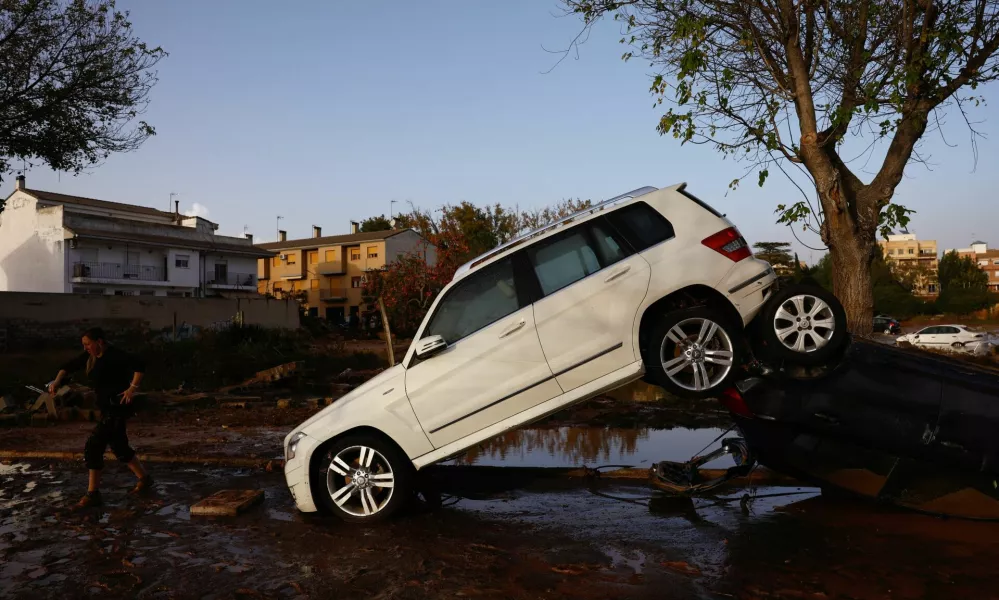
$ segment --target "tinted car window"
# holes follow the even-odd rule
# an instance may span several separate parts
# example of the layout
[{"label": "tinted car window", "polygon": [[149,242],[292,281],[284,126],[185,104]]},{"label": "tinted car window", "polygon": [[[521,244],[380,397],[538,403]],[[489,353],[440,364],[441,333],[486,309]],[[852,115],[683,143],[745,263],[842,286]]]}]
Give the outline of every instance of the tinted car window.
[{"label": "tinted car window", "polygon": [[544,295],[549,295],[582,279],[600,270],[601,267],[596,254],[589,244],[582,228],[577,228],[567,235],[557,237],[528,249],[527,253]]},{"label": "tinted car window", "polygon": [[928,327],[918,332],[917,335],[930,335],[939,333],[939,327]]},{"label": "tinted car window", "polygon": [[606,218],[621,234],[626,237],[635,250],[639,252],[674,237],[675,233],[672,224],[657,211],[644,202],[638,202],[607,214]]},{"label": "tinted car window", "polygon": [[605,225],[601,220],[591,222],[590,229],[597,252],[603,266],[606,267],[622,260],[630,255],[630,251],[622,246],[617,239],[609,225]]},{"label": "tinted car window", "polygon": [[956,334],[961,333],[959,329],[952,327],[939,327],[938,333],[947,334]]},{"label": "tinted car window", "polygon": [[423,336],[440,335],[448,344],[452,344],[501,319],[517,311],[520,307],[517,293],[512,259],[508,257],[473,274],[450,290],[440,303]]}]

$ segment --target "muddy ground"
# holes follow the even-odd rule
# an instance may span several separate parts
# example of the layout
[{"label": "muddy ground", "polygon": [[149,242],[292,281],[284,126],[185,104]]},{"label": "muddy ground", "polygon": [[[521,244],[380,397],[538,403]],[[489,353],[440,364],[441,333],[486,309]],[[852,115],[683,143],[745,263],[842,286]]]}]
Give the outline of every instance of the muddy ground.
[{"label": "muddy ground", "polygon": [[[807,488],[754,489],[756,499],[741,508],[742,490],[662,511],[653,499],[660,497],[642,485],[594,482],[587,486],[547,488],[511,485],[501,488],[473,477],[454,482],[438,475],[446,500],[438,510],[422,504],[388,524],[368,527],[349,526],[330,518],[296,513],[279,472],[157,465],[157,493],[141,500],[125,494],[133,479],[124,468],[109,467],[105,481],[105,507],[80,511],[67,507],[81,490],[82,470],[74,464],[31,461],[0,465],[0,596],[14,598],[657,598],[998,598],[994,566],[999,556],[999,525],[945,521],[822,497]],[[264,503],[237,518],[191,517],[188,506],[218,489],[263,489]]]},{"label": "muddy ground", "polygon": [[[688,459],[725,431],[731,422],[713,401],[681,403],[640,384],[558,414],[545,422],[495,438],[451,462],[472,467],[455,470],[446,465],[430,472],[443,495],[441,507],[416,502],[410,512],[384,525],[360,527],[296,512],[280,471],[151,463],[158,485],[149,498],[129,497],[132,475],[116,461],[109,461],[104,486],[106,507],[80,511],[70,507],[85,490],[85,471],[79,461],[16,460],[0,464],[0,598],[529,598],[830,599],[999,598],[999,524],[940,519],[877,507],[867,502],[829,498],[808,487],[735,489],[715,497],[677,503],[642,483],[595,479],[570,482],[505,476],[476,466],[648,466],[658,459]],[[191,408],[148,411],[130,423],[130,437],[139,452],[160,456],[233,456],[280,458],[283,435],[315,411],[308,408]],[[80,451],[92,424],[76,422],[40,427],[0,429],[0,449]],[[191,517],[190,505],[221,489],[262,489],[266,500],[239,518]]]}]

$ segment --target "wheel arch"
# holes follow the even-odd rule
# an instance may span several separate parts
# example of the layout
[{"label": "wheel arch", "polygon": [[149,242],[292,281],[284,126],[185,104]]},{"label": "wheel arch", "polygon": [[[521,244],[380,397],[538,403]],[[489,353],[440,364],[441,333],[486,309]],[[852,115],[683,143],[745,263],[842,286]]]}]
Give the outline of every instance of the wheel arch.
[{"label": "wheel arch", "polygon": [[699,306],[706,306],[720,310],[736,325],[742,329],[743,324],[742,317],[731,301],[716,289],[702,284],[696,284],[675,291],[649,305],[643,312],[641,316],[638,331],[639,350],[644,360],[648,335],[659,318],[674,310]]},{"label": "wheel arch", "polygon": [[317,445],[313,450],[309,459],[307,467],[309,471],[309,488],[314,503],[318,511],[327,512],[325,503],[320,500],[319,494],[324,493],[325,479],[313,475],[318,474],[318,464],[328,448],[343,438],[355,435],[370,435],[377,438],[394,447],[398,453],[409,461],[409,467],[415,470],[415,467],[400,444],[389,435],[378,428],[368,425],[360,425],[333,436]]}]

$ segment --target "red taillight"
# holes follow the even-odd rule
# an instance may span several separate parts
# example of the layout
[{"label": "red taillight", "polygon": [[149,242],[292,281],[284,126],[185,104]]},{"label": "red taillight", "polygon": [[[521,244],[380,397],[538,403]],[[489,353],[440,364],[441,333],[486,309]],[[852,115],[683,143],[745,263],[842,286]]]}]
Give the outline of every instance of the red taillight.
[{"label": "red taillight", "polygon": [[737,228],[732,227],[719,232],[703,240],[702,244],[722,254],[733,261],[737,262],[752,256],[751,250],[745,239],[741,235]]},{"label": "red taillight", "polygon": [[722,391],[720,399],[724,406],[733,413],[741,416],[752,417],[753,414],[737,389],[730,388]]}]

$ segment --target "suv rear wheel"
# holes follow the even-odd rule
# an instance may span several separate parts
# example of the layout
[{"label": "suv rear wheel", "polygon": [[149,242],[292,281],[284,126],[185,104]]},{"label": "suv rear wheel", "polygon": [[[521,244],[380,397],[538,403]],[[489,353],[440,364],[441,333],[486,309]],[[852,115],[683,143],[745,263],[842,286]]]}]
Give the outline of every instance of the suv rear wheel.
[{"label": "suv rear wheel", "polygon": [[742,328],[730,323],[723,313],[709,307],[697,307],[668,313],[654,326],[645,349],[646,377],[649,381],[678,396],[689,398],[700,398],[713,396],[727,384],[741,363],[743,352]]},{"label": "suv rear wheel", "polygon": [[846,315],[843,306],[833,294],[818,286],[802,285],[791,285],[776,292],[769,300],[759,316],[762,329],[762,337],[767,353],[774,359],[804,366],[819,365],[836,358],[844,347],[847,340]]}]

